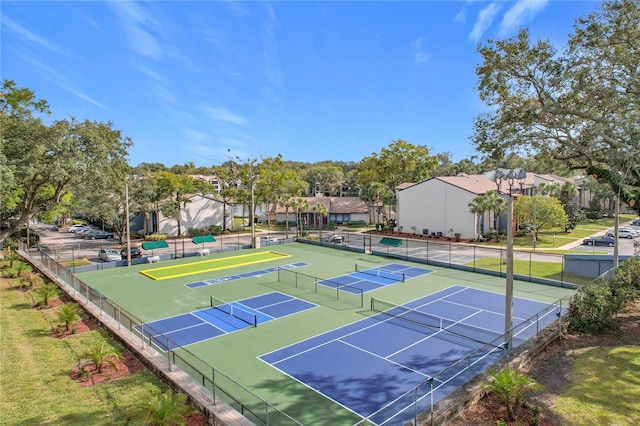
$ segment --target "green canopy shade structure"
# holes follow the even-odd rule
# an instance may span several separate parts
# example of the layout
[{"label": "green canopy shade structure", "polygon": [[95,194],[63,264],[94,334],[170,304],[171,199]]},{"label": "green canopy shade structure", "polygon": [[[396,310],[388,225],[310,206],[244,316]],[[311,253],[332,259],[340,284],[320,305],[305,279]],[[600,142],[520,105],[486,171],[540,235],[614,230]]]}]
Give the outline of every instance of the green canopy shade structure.
[{"label": "green canopy shade structure", "polygon": [[384,245],[392,247],[400,247],[402,244],[402,240],[400,239],[389,237],[384,237],[380,240],[379,245]]},{"label": "green canopy shade structure", "polygon": [[202,235],[198,236],[194,236],[191,241],[195,244],[200,244],[208,242],[214,242],[216,241],[213,235]]},{"label": "green canopy shade structure", "polygon": [[162,240],[158,241],[155,241],[143,242],[141,247],[145,250],[151,250],[163,248],[168,248],[169,246],[166,240]]}]

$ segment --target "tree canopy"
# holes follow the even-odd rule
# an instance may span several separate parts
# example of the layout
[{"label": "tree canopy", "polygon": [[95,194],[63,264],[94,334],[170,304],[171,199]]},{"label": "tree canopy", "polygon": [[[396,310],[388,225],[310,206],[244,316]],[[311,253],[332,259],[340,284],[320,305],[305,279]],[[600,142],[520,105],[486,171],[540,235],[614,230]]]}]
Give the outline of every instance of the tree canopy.
[{"label": "tree canopy", "polygon": [[528,29],[523,29],[514,37],[503,40],[490,40],[479,49],[483,62],[475,69],[479,80],[477,88],[481,99],[488,105],[490,111],[482,114],[475,120],[473,142],[479,150],[496,158],[501,158],[510,151],[530,151],[562,161],[572,169],[581,169],[612,186],[616,193],[620,191],[621,199],[640,212],[640,167],[636,157],[640,154],[640,84],[638,77],[640,70],[640,0],[615,0],[603,2],[595,12],[576,21],[574,33],[570,35],[567,47],[561,53],[548,41],[531,41]]},{"label": "tree canopy", "polygon": [[0,192],[0,216],[9,223],[7,228],[0,230],[0,243],[16,231],[33,216],[59,205],[64,196],[70,193],[74,187],[81,185],[98,193],[102,190],[122,182],[128,168],[126,160],[128,146],[132,144],[129,138],[123,137],[120,131],[112,129],[112,124],[86,120],[80,121],[74,118],[56,121],[49,125],[44,124],[37,115],[50,112],[45,100],[38,100],[34,92],[28,89],[20,88],[11,80],[3,80],[0,99],[0,126],[1,130],[0,173],[2,184]]}]

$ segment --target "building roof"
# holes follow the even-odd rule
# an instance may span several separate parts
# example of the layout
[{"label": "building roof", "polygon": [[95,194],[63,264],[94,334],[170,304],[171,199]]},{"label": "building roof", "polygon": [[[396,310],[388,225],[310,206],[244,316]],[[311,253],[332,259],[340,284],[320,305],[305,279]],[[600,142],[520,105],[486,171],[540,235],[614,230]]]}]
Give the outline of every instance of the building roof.
[{"label": "building roof", "polygon": [[452,176],[443,176],[434,178],[475,194],[484,194],[491,190],[496,190],[497,188],[495,182],[490,181],[485,175],[470,175],[462,174],[464,175]]},{"label": "building roof", "polygon": [[[491,181],[483,174],[476,174],[472,175],[462,174],[455,176],[443,176],[435,177],[424,182],[431,180],[439,180],[477,195],[486,194],[489,190],[497,190],[496,183]],[[528,173],[524,183],[524,188],[529,188],[536,187],[536,182],[542,180],[554,183],[563,184],[567,182],[573,182],[572,179],[551,174],[540,174]],[[417,183],[403,183],[396,188],[400,191],[411,187],[417,185]]]},{"label": "building roof", "polygon": [[557,183],[562,185],[563,184],[569,182],[575,182],[575,179],[568,178],[556,175],[550,174],[532,174],[533,176],[538,178],[539,179],[545,180],[551,183]]}]

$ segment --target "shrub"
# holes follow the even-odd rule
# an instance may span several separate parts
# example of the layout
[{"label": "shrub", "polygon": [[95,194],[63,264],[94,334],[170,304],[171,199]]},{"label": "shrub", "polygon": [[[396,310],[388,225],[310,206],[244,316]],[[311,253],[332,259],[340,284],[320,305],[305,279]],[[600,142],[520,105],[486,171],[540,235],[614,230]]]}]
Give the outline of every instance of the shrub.
[{"label": "shrub", "polygon": [[202,230],[198,228],[189,227],[187,231],[190,236],[198,236],[202,234]]},{"label": "shrub", "polygon": [[167,238],[167,234],[148,234],[150,235],[145,235],[145,240],[151,241],[155,241],[166,240]]},{"label": "shrub", "polygon": [[574,296],[569,306],[568,320],[570,330],[577,332],[596,334],[608,331],[615,331],[617,327],[615,320],[615,316],[619,311],[619,306],[614,295],[612,295],[611,289],[606,281],[597,281],[581,288]]}]

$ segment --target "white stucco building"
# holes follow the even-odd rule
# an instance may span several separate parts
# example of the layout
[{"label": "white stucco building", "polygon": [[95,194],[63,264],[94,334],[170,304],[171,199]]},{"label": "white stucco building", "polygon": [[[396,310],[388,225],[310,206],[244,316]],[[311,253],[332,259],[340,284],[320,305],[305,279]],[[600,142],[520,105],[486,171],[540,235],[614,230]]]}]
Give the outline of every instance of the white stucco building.
[{"label": "white stucco building", "polygon": [[[222,199],[207,195],[193,194],[188,196],[191,201],[181,208],[181,212],[180,229],[182,234],[186,234],[189,228],[205,228],[212,225],[223,227],[223,219],[224,215],[223,208],[224,205]],[[161,212],[154,212],[150,219],[153,223],[147,223],[146,228],[147,232],[155,232],[172,236],[178,235],[178,225],[176,220],[170,218],[166,218]],[[226,211],[226,224],[227,229],[232,229],[233,225],[234,205],[227,202]]]},{"label": "white stucco building", "polygon": [[[430,234],[434,232],[440,232],[445,236],[453,237],[455,233],[460,233],[462,238],[475,238],[478,227],[476,223],[477,219],[476,215],[470,212],[468,205],[477,196],[496,189],[496,185],[483,175],[462,175],[454,176],[436,177],[416,184],[399,187],[397,194],[397,226],[402,228],[403,232],[415,232],[421,234],[426,230]],[[488,223],[489,211],[480,219],[480,232],[486,232],[489,228]]]}]

